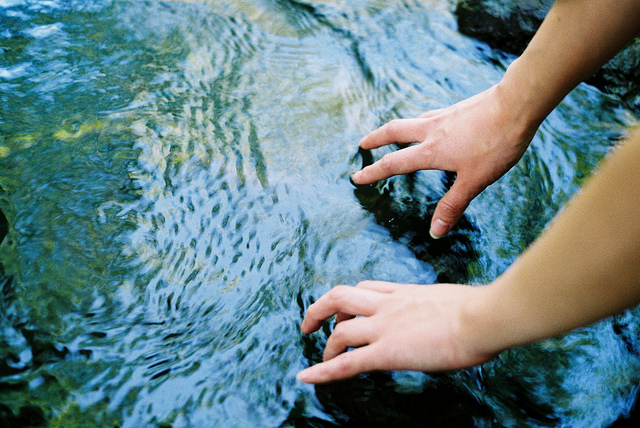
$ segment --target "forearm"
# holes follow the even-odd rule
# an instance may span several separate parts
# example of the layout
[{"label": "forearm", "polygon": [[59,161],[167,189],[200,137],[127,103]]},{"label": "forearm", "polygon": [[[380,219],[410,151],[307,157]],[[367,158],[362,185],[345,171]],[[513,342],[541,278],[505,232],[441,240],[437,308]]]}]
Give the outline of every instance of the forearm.
[{"label": "forearm", "polygon": [[612,156],[535,243],[502,275],[490,285],[478,287],[444,284],[426,286],[365,281],[354,287],[335,287],[309,307],[300,328],[307,334],[319,329],[325,320],[336,314],[336,325],[327,342],[323,362],[301,372],[297,377],[307,383],[318,383],[347,378],[363,372],[375,370],[404,370],[437,371],[457,369],[484,363],[505,349],[562,333],[615,313],[640,302],[640,129]]},{"label": "forearm", "polygon": [[557,0],[552,7],[524,53],[512,63],[498,87],[514,115],[527,122],[528,126],[537,127],[561,100],[576,86],[594,73],[639,33],[640,27],[640,0]]},{"label": "forearm", "polygon": [[484,298],[474,302],[469,313],[476,326],[481,326],[475,337],[484,339],[477,346],[498,350],[566,332],[576,327],[586,325],[640,303],[640,131],[636,131],[620,148],[616,150],[581,191],[556,218],[536,242],[502,275],[485,289]]}]

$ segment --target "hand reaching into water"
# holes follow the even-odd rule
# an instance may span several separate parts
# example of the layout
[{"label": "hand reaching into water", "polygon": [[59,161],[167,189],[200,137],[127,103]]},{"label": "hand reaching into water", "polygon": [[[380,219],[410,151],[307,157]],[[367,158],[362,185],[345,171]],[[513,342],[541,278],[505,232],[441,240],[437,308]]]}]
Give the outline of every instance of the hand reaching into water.
[{"label": "hand reaching into water", "polygon": [[[563,333],[619,312],[640,303],[640,218],[637,214],[640,197],[640,129],[611,156],[571,203],[561,212],[536,242],[490,285],[479,287],[460,285],[404,285],[366,281],[355,287],[337,287],[309,307],[301,327],[305,334],[317,330],[325,320],[335,314],[337,324],[325,347],[324,361],[299,373],[300,381],[318,383],[346,378],[365,371],[403,369],[429,371],[456,369],[482,363],[504,349]],[[522,56],[511,64],[500,83],[481,94],[443,110],[427,113],[419,118],[393,121],[363,138],[361,148],[371,149],[393,143],[420,143],[387,155],[353,176],[355,183],[366,184],[394,175],[425,169],[439,169],[457,172],[457,180],[437,206],[430,230],[437,237],[449,231],[475,196],[501,176],[521,158],[540,123],[571,89],[589,76],[639,33],[640,25],[640,1],[589,0],[577,1],[557,0]]]},{"label": "hand reaching into water", "polygon": [[522,156],[537,130],[538,122],[527,122],[525,114],[519,114],[517,106],[513,106],[497,85],[482,93],[445,109],[428,112],[415,119],[399,119],[390,122],[366,136],[359,142],[363,149],[372,149],[394,143],[420,143],[386,155],[382,159],[358,172],[352,177],[357,184],[368,184],[395,175],[429,169],[456,171],[457,177],[452,187],[442,198],[437,205],[431,224],[430,232],[434,238],[443,236],[456,224],[473,198],[508,171]]},{"label": "hand reaching into water", "polygon": [[[404,370],[437,371],[467,367],[487,361],[496,354],[487,354],[475,348],[470,336],[466,330],[465,306],[483,292],[483,288],[460,285],[441,284],[428,286],[368,281],[359,283],[356,287],[339,286],[334,288],[309,307],[301,329],[307,334],[319,329],[325,319],[337,314],[335,328],[328,340],[324,353],[324,362],[300,372],[297,378],[308,383],[321,383],[351,377],[361,372],[377,370]],[[345,352],[349,348],[357,348],[353,351]]]},{"label": "hand reaching into water", "polygon": [[520,159],[542,121],[576,85],[590,76],[618,51],[636,36],[640,27],[640,1],[589,0],[575,1],[557,0],[523,54],[510,65],[501,81],[489,90],[445,109],[427,113],[418,118],[392,121],[363,138],[360,143],[362,148],[371,149],[394,143],[420,143],[387,155],[353,176],[354,181],[359,184],[366,184],[395,175],[426,169],[450,170],[458,174],[453,186],[437,205],[431,224],[431,234],[438,237],[449,231],[459,219],[472,199],[506,172]]},{"label": "hand reaching into water", "polygon": [[543,233],[505,272],[489,285],[475,287],[464,285],[440,284],[426,286],[377,282],[363,282],[354,287],[339,286],[330,291],[309,307],[301,327],[304,333],[316,332],[326,319],[336,314],[336,327],[326,343],[323,362],[299,373],[299,379],[310,384],[342,379],[371,370],[404,370],[439,371],[463,368],[485,362],[504,349],[563,333],[619,312],[640,302],[640,218],[637,214],[640,197],[640,129],[607,159],[605,163]]}]

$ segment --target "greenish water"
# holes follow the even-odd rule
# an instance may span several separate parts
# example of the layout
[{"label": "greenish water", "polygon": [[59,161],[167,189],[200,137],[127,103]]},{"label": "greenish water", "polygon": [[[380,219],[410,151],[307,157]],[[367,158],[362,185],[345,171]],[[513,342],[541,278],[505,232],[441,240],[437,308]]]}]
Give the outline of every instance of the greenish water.
[{"label": "greenish water", "polygon": [[563,337],[507,352],[479,369],[435,376],[416,373],[378,373],[318,388],[297,383],[295,373],[319,359],[328,330],[305,338],[298,330],[305,308],[333,285],[376,279],[425,283],[448,281],[487,283],[506,268],[536,236],[608,151],[632,118],[616,101],[582,85],[546,120],[527,154],[515,168],[473,202],[455,234],[436,243],[427,237],[429,214],[452,178],[440,172],[426,172],[355,190],[348,177],[373,156],[357,151],[360,137],[391,118],[413,116],[466,98],[497,82],[512,59],[458,33],[449,1],[318,0],[148,1],[0,0],[0,344],[0,425],[21,426],[28,421],[56,426],[373,426],[554,426],[605,427],[631,409],[640,380],[639,318],[632,312]]}]

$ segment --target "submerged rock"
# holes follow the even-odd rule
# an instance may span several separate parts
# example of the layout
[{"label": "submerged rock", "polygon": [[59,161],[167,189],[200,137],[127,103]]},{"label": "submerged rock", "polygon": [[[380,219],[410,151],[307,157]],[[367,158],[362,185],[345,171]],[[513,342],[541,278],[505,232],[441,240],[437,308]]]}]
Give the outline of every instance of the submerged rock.
[{"label": "submerged rock", "polygon": [[503,1],[495,0],[458,0],[455,12],[458,21],[459,31],[464,34],[478,39],[487,43],[493,47],[519,56],[524,50],[542,22],[554,0],[530,0],[526,1],[508,0]]},{"label": "submerged rock", "polygon": [[[407,174],[400,180],[386,180],[370,185],[355,185],[354,194],[364,209],[372,213],[377,223],[387,229],[394,240],[404,243],[417,259],[427,263],[432,266],[438,275],[438,283],[467,283],[469,273],[478,257],[478,253],[473,246],[473,236],[479,232],[474,223],[465,214],[448,234],[436,241],[429,234],[429,225],[440,195],[435,192],[431,194],[420,194],[414,187],[415,175]],[[358,153],[362,160],[362,168],[373,163],[373,155],[369,150],[359,149]],[[446,172],[441,176],[444,188],[450,188],[455,179],[455,173]]]},{"label": "submerged rock", "polygon": [[[511,54],[520,55],[524,50],[542,22],[554,0],[458,0],[455,11],[460,32],[485,42],[494,48],[499,49]],[[640,38],[637,38],[586,81],[604,92],[615,95],[636,113],[640,112]]]}]

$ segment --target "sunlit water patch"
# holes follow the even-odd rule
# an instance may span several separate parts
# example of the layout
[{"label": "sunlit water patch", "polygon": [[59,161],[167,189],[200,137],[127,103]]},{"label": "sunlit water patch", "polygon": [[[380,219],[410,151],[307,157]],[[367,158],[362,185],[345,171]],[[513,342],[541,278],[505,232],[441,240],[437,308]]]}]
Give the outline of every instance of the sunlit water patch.
[{"label": "sunlit water patch", "polygon": [[543,125],[529,152],[513,170],[473,202],[457,230],[441,242],[428,239],[429,215],[453,177],[431,171],[355,189],[348,176],[392,148],[360,153],[356,148],[360,136],[392,118],[412,116],[465,99],[498,81],[511,58],[458,34],[448,2],[236,1],[232,2],[186,1],[43,2],[0,1],[0,258],[3,290],[0,305],[0,418],[16,425],[28,419],[55,424],[215,426],[332,426],[346,423],[427,426],[605,426],[630,409],[638,386],[637,320],[633,313],[560,338],[508,352],[482,368],[437,376],[414,373],[375,374],[318,389],[297,383],[295,373],[319,359],[328,329],[306,338],[298,330],[305,308],[333,285],[372,279],[427,283],[438,281],[488,283],[516,258],[583,182],[632,118],[612,100],[582,85]]}]

